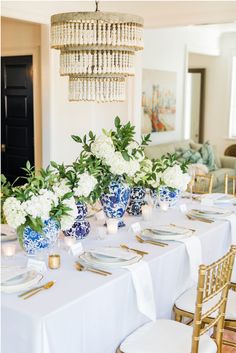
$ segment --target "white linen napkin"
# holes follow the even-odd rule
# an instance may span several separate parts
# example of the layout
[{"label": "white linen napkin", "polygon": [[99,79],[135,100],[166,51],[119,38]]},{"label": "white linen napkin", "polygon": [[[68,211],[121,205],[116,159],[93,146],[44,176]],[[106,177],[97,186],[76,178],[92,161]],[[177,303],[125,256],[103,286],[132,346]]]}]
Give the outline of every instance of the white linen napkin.
[{"label": "white linen napkin", "polygon": [[155,304],[153,286],[152,279],[150,271],[149,266],[145,261],[141,260],[139,262],[129,266],[123,267],[127,269],[131,272],[134,287],[136,292],[137,304],[139,311],[149,318],[153,321],[157,320],[156,319],[156,308]]},{"label": "white linen napkin", "polygon": [[236,215],[234,214],[232,214],[226,217],[224,217],[224,220],[226,220],[230,222],[231,230],[231,234],[232,244],[235,245],[236,245]]},{"label": "white linen napkin", "polygon": [[189,260],[191,278],[195,284],[198,280],[198,272],[200,264],[202,264],[202,250],[201,243],[198,237],[193,235],[193,236],[186,238],[178,239],[179,242],[183,242],[185,245]]}]

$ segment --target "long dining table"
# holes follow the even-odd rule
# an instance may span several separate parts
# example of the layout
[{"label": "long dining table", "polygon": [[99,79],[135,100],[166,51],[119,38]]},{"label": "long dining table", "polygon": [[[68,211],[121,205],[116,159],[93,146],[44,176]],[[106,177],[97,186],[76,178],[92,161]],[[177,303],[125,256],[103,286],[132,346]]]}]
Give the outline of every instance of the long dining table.
[{"label": "long dining table", "polygon": [[[56,281],[54,286],[27,300],[18,297],[18,293],[2,294],[2,353],[114,353],[123,339],[133,331],[150,320],[150,319],[140,312],[137,303],[131,272],[124,268],[113,270],[111,276],[102,276],[86,271],[80,272],[75,269],[76,256],[73,256],[61,246],[58,250],[61,256],[61,267],[57,270],[48,269],[41,282]],[[161,247],[150,244],[141,244],[137,242],[131,225],[139,222],[142,228],[149,226],[150,222],[142,220],[142,216],[135,217],[126,215],[125,219],[126,227],[120,228],[116,234],[108,235],[102,240],[97,236],[101,222],[91,218],[91,231],[88,237],[81,240],[84,250],[104,246],[118,247],[122,244],[148,252],[142,259],[148,264],[151,275],[155,302],[156,318],[171,318],[173,314],[173,305],[177,297],[192,285],[189,254],[184,243],[176,241],[169,241],[167,247]],[[177,205],[166,212],[157,209],[153,210],[151,222],[153,226],[173,223],[184,227],[196,229],[193,236],[200,240],[203,263],[208,264],[216,260],[228,251],[232,241],[230,221],[218,220],[211,224],[203,222],[189,220]],[[15,256],[13,262],[27,262],[27,257],[20,249]],[[182,199],[180,203],[185,204],[187,208],[199,206],[199,202]],[[235,211],[235,206],[230,207]]]}]

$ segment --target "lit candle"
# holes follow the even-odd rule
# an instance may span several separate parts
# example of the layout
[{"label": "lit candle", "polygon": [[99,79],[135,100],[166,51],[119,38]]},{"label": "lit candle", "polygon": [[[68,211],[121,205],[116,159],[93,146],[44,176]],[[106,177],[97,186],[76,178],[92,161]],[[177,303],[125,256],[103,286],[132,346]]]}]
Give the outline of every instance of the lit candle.
[{"label": "lit candle", "polygon": [[60,256],[59,254],[55,254],[53,255],[49,255],[48,260],[48,267],[51,269],[58,269],[60,266]]},{"label": "lit candle", "polygon": [[70,248],[75,244],[76,240],[74,237],[69,236],[65,236],[64,238],[64,242],[67,247]]},{"label": "lit candle", "polygon": [[146,220],[146,221],[151,219],[153,207],[150,205],[143,205],[141,209],[142,209],[142,215],[144,220]]},{"label": "lit candle", "polygon": [[16,249],[16,244],[4,244],[3,249],[3,253],[6,257],[10,257],[15,255]]},{"label": "lit candle", "polygon": [[118,229],[118,220],[116,219],[107,219],[106,223],[107,225],[107,230],[108,234],[116,234]]},{"label": "lit candle", "polygon": [[159,201],[159,204],[162,211],[167,211],[169,207],[169,202],[167,201]]}]

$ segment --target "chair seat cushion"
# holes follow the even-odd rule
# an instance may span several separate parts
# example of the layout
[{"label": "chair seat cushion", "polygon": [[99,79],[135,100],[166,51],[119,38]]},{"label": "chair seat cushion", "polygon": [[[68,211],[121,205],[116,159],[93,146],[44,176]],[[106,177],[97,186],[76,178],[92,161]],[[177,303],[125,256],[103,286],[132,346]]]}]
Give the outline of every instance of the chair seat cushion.
[{"label": "chair seat cushion", "polygon": [[[170,320],[157,320],[157,321],[146,324],[135,331],[123,341],[120,347],[121,351],[125,353],[191,353],[192,335],[192,327]],[[201,336],[199,347],[199,353],[217,353],[217,347],[214,341],[206,334]]]},{"label": "chair seat cushion", "polygon": [[[196,288],[191,288],[183,293],[176,301],[175,304],[177,308],[191,313],[194,313],[195,309],[196,295]],[[226,310],[225,319],[232,320],[236,320],[236,292],[235,292],[231,290],[229,292]],[[204,312],[210,308],[213,307],[215,301],[216,304],[218,298],[220,297],[216,297],[212,299],[208,302],[203,305],[203,312]],[[212,313],[211,317],[215,317],[216,313]]]}]

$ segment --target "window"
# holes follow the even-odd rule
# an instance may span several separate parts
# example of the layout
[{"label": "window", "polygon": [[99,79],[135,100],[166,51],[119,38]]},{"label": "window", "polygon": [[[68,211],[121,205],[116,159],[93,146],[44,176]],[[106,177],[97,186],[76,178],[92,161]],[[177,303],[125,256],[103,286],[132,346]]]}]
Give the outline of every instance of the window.
[{"label": "window", "polygon": [[236,56],[234,56],[232,62],[232,73],[231,92],[230,113],[230,122],[229,137],[232,138],[236,138]]}]

